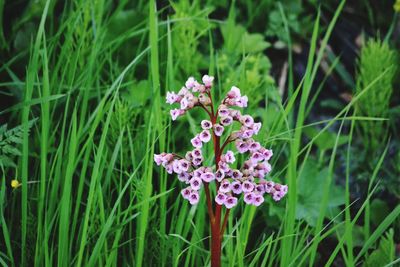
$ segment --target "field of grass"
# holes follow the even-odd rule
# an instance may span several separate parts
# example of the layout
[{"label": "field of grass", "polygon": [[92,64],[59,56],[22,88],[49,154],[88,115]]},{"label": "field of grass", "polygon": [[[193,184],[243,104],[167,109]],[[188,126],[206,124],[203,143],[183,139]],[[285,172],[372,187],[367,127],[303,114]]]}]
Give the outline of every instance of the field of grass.
[{"label": "field of grass", "polygon": [[[400,266],[400,120],[399,71],[400,23],[392,1],[378,9],[379,1],[366,1],[354,10],[354,4],[343,1],[278,1],[266,0],[209,1],[187,0],[168,1],[50,0],[1,0],[0,5],[2,23],[0,37],[0,265],[8,266],[210,266],[210,223],[203,189],[198,205],[190,205],[180,194],[184,186],[176,177],[155,165],[153,155],[165,151],[183,154],[190,149],[190,140],[199,130],[198,123],[206,117],[200,110],[193,110],[173,122],[165,98],[167,91],[179,91],[190,75],[200,80],[205,73],[215,77],[212,95],[219,103],[233,85],[249,97],[249,104],[243,111],[263,123],[262,129],[255,139],[274,152],[269,180],[288,185],[288,194],[279,203],[267,197],[263,205],[257,207],[244,204],[242,200],[230,212],[222,242],[221,266]],[[203,149],[205,163],[212,165],[214,158],[211,147]],[[212,183],[209,190],[215,196],[216,186]]]}]

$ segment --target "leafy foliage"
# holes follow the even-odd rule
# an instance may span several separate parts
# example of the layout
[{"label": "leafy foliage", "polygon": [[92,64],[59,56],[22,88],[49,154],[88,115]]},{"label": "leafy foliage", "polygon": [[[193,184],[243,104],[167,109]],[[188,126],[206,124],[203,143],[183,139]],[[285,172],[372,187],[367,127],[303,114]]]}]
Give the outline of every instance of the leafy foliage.
[{"label": "leafy foliage", "polygon": [[[6,123],[0,127],[0,165],[7,167],[17,167],[13,159],[13,158],[17,156],[21,156],[21,152],[19,147],[22,142],[24,126],[23,125],[19,125],[11,129],[7,129],[8,127]],[[29,120],[27,128],[28,132],[37,119]]]}]

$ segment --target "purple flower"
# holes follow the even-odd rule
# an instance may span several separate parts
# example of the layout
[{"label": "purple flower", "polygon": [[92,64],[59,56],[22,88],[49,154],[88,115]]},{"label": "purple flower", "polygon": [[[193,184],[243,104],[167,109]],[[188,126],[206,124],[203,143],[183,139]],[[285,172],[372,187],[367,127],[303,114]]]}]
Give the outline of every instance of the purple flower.
[{"label": "purple flower", "polygon": [[248,97],[246,96],[242,96],[244,97],[240,97],[240,98],[236,103],[238,107],[247,107],[248,103]]},{"label": "purple flower", "polygon": [[205,106],[209,106],[211,104],[211,100],[206,94],[202,93],[201,95],[200,93],[198,98],[200,103],[204,105]]},{"label": "purple flower", "polygon": [[190,195],[188,201],[189,199],[190,204],[193,205],[197,204],[199,201],[199,195],[197,191],[192,191]]},{"label": "purple flower", "polygon": [[225,180],[222,181],[219,188],[219,192],[226,193],[230,192],[231,190],[230,186],[230,182],[229,181],[225,179]]},{"label": "purple flower", "polygon": [[237,149],[239,153],[243,154],[244,153],[248,151],[248,145],[247,143],[242,141],[243,140],[237,140],[235,143]]},{"label": "purple flower", "polygon": [[184,97],[188,92],[189,94],[189,90],[185,87],[182,87],[178,93],[179,96]]},{"label": "purple flower", "polygon": [[194,149],[191,153],[193,158],[198,158],[202,157],[202,152],[200,148],[198,148]]},{"label": "purple flower", "polygon": [[256,163],[263,160],[264,158],[262,154],[258,152],[256,152],[251,155],[251,160],[252,162]]},{"label": "purple flower", "polygon": [[212,123],[208,120],[202,120],[201,125],[202,129],[207,130],[211,129],[212,127]]},{"label": "purple flower", "polygon": [[243,177],[243,175],[240,171],[236,169],[237,170],[233,170],[232,173],[232,177],[235,179],[239,179]]},{"label": "purple flower", "polygon": [[157,165],[160,166],[162,162],[163,158],[164,157],[160,154],[154,154],[154,160]]},{"label": "purple flower", "polygon": [[252,131],[253,130],[255,135],[256,135],[258,134],[260,129],[261,129],[262,124],[259,122],[258,123],[254,123],[252,127]]},{"label": "purple flower", "polygon": [[179,161],[180,160],[174,160],[172,164],[173,168],[173,171],[178,174],[182,172],[181,167]]},{"label": "purple flower", "polygon": [[185,159],[181,159],[180,161],[179,159],[180,168],[182,171],[187,172],[188,171],[190,166],[190,162],[189,162]]},{"label": "purple flower", "polygon": [[241,116],[239,120],[242,124],[243,125],[249,128],[253,126],[254,120],[250,115],[244,115],[242,116]]},{"label": "purple flower", "polygon": [[221,117],[226,117],[230,115],[230,110],[224,105],[220,105],[220,106],[218,110],[218,115]]},{"label": "purple flower", "polygon": [[235,157],[233,152],[229,150],[228,150],[226,154],[221,155],[221,161],[228,163],[234,163],[235,161]]},{"label": "purple flower", "polygon": [[231,183],[231,189],[234,194],[238,194],[242,193],[242,187],[241,182],[237,181],[235,181]]},{"label": "purple flower", "polygon": [[224,204],[227,209],[230,209],[236,206],[237,204],[237,198],[235,197],[230,196],[229,198],[228,196],[224,203]]},{"label": "purple flower", "polygon": [[210,86],[211,88],[214,78],[213,76],[204,75],[202,78],[202,80],[205,86],[209,88]]},{"label": "purple flower", "polygon": [[228,98],[234,99],[242,97],[241,96],[241,94],[240,89],[235,86],[232,86],[230,91],[227,94]]},{"label": "purple flower", "polygon": [[239,121],[240,117],[242,116],[240,111],[238,110],[231,109],[230,111],[230,115],[234,120]]},{"label": "purple flower", "polygon": [[264,198],[263,196],[259,194],[255,194],[253,201],[253,205],[258,206],[259,206],[264,202]]},{"label": "purple flower", "polygon": [[224,131],[224,127],[219,124],[214,124],[216,125],[213,125],[214,132],[216,136],[221,136]]},{"label": "purple flower", "polygon": [[275,183],[271,181],[267,181],[265,184],[265,191],[266,193],[270,193],[274,187]]},{"label": "purple flower", "polygon": [[249,142],[249,151],[251,152],[255,152],[261,148],[261,146],[259,142],[255,142],[253,139],[252,142]]},{"label": "purple flower", "polygon": [[201,148],[202,146],[202,141],[198,133],[194,138],[191,139],[191,142],[193,146],[197,148]]},{"label": "purple flower", "polygon": [[181,98],[181,97],[173,92],[167,92],[166,98],[166,102],[169,104],[173,104],[177,102],[180,102]]},{"label": "purple flower", "polygon": [[264,158],[266,161],[270,160],[270,159],[273,155],[273,151],[268,149],[264,149],[262,152],[263,156],[264,154]]},{"label": "purple flower", "polygon": [[201,179],[197,177],[193,177],[189,182],[192,189],[197,191],[201,188],[202,182],[202,180]]},{"label": "purple flower", "polygon": [[248,181],[244,181],[242,184],[242,191],[247,193],[248,192],[252,192],[254,189],[254,185],[253,183]]},{"label": "purple flower", "polygon": [[194,87],[196,81],[193,77],[189,77],[185,84],[186,88],[191,89]]},{"label": "purple flower", "polygon": [[208,183],[214,180],[215,179],[215,175],[211,172],[206,172],[202,174],[201,173],[201,178],[204,182],[208,182]]},{"label": "purple flower", "polygon": [[225,172],[225,175],[229,170],[229,166],[226,162],[220,161],[218,164],[218,168]]},{"label": "purple flower", "polygon": [[189,177],[190,177],[189,173],[185,172],[182,172],[178,174],[178,177],[179,181],[183,182],[187,182],[189,181]]},{"label": "purple flower", "polygon": [[185,113],[185,110],[178,109],[174,109],[170,111],[171,116],[173,121],[175,121],[177,118]]},{"label": "purple flower", "polygon": [[260,194],[264,194],[265,192],[265,185],[263,184],[260,184],[256,185],[256,186],[255,190]]},{"label": "purple flower", "polygon": [[247,192],[249,193],[245,193],[244,196],[244,202],[249,205],[253,204],[254,202],[255,194],[251,192]]},{"label": "purple flower", "polygon": [[211,137],[211,135],[209,131],[210,130],[203,130],[199,135],[199,137],[201,141],[202,142],[206,143],[210,141]]},{"label": "purple flower", "polygon": [[193,159],[192,153],[193,152],[189,151],[187,153],[186,151],[185,158],[185,159],[189,161],[190,163]]},{"label": "purple flower", "polygon": [[227,198],[227,197],[224,193],[218,192],[218,193],[215,198],[215,202],[220,205],[223,205]]},{"label": "purple flower", "polygon": [[181,193],[184,199],[189,199],[190,195],[191,195],[191,191],[192,191],[190,186],[188,187],[187,187],[182,190],[181,189]]},{"label": "purple flower", "polygon": [[232,124],[233,120],[233,118],[229,116],[225,116],[227,117],[221,117],[220,122],[223,126],[228,126],[228,125]]},{"label": "purple flower", "polygon": [[222,169],[218,169],[216,173],[215,174],[215,179],[219,182],[223,181],[221,180],[224,179],[225,175],[224,171]]}]

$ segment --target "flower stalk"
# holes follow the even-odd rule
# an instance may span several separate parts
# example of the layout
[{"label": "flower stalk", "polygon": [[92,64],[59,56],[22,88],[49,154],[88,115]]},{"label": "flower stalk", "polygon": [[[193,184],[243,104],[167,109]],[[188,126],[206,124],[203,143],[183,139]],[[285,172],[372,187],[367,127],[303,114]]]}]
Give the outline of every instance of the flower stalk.
[{"label": "flower stalk", "polygon": [[[191,76],[178,93],[168,92],[166,99],[169,104],[179,103],[181,108],[170,110],[171,116],[174,121],[192,108],[199,107],[205,110],[209,120],[202,120],[201,125],[202,131],[190,140],[194,148],[183,157],[173,153],[154,154],[154,159],[157,165],[162,165],[169,174],[176,173],[180,181],[189,185],[181,191],[182,196],[194,206],[200,202],[200,189],[204,187],[210,223],[211,239],[210,249],[211,253],[211,267],[221,267],[222,242],[231,209],[236,206],[241,195],[246,205],[260,206],[264,201],[264,195],[268,194],[277,202],[287,194],[287,186],[265,180],[265,176],[271,171],[271,166],[268,162],[273,155],[272,150],[265,148],[251,137],[258,134],[261,127],[261,122],[256,123],[251,115],[242,115],[240,111],[233,107],[243,108],[247,107],[248,97],[241,95],[240,89],[234,86],[230,90],[219,106],[215,109],[210,91],[215,77],[204,75],[200,84]],[[213,139],[215,166],[204,166],[202,150],[203,145]],[[231,142],[235,142],[236,148],[239,154],[249,153],[249,157],[242,165],[241,169],[233,169],[230,165],[236,161],[235,154],[232,150],[224,151]],[[226,132],[224,128],[231,125],[235,122],[239,122],[240,128],[230,133]],[[211,193],[210,185],[213,181],[217,190],[214,198]],[[221,147],[221,136],[226,138]],[[221,217],[224,210],[224,218]]]}]

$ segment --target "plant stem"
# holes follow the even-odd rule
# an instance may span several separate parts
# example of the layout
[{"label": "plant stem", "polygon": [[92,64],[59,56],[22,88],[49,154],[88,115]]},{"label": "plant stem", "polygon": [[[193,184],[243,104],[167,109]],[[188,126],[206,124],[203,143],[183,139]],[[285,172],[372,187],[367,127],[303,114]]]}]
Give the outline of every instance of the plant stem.
[{"label": "plant stem", "polygon": [[[217,204],[216,203],[215,212],[213,218],[210,215],[211,233],[211,267],[221,267],[221,252],[222,236],[220,227],[221,223],[221,210],[222,206]],[[215,163],[217,169],[221,157],[220,137],[215,135],[213,131],[213,141],[214,147]],[[213,125],[216,123],[217,118],[217,114],[214,113],[214,111],[211,94],[208,94],[211,100],[211,114],[210,118]],[[216,180],[216,187],[218,191],[219,184]]]}]

